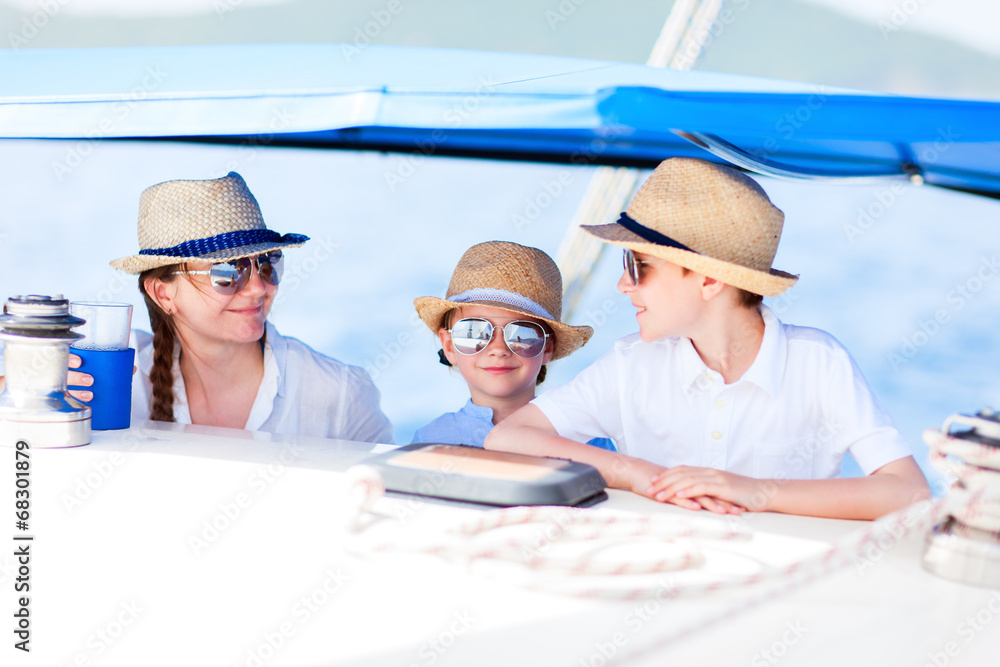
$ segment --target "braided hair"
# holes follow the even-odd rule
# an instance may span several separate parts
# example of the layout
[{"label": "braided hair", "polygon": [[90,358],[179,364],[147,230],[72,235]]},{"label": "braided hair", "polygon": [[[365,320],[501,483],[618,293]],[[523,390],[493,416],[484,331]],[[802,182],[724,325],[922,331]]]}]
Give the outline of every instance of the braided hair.
[{"label": "braided hair", "polygon": [[150,375],[152,386],[152,399],[150,419],[159,421],[174,422],[173,407],[174,402],[173,385],[173,361],[176,338],[172,315],[167,313],[154,301],[146,290],[145,284],[148,279],[153,278],[165,282],[170,282],[176,278],[177,264],[151,269],[141,273],[139,277],[139,289],[143,296],[147,309],[153,334],[153,365]]}]

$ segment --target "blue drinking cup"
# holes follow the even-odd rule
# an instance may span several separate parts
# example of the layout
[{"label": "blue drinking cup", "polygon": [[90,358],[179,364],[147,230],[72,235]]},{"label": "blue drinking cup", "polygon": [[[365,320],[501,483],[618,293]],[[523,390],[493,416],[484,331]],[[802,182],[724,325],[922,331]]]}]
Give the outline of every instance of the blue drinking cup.
[{"label": "blue drinking cup", "polygon": [[93,398],[88,404],[92,411],[91,428],[97,430],[122,429],[130,427],[131,401],[131,389],[135,350],[131,348],[120,350],[99,350],[71,348],[70,352],[79,356],[82,361],[81,366],[76,370],[93,376],[94,384],[89,387],[70,385],[69,388],[75,390],[90,390],[93,394]]}]

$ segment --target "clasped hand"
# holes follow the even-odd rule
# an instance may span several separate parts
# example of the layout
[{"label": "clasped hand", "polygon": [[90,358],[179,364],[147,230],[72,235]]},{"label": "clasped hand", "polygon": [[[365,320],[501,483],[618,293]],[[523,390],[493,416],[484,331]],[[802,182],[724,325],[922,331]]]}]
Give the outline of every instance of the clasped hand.
[{"label": "clasped hand", "polygon": [[766,509],[762,501],[760,480],[711,468],[680,466],[669,468],[655,466],[656,470],[651,476],[640,474],[633,487],[634,491],[658,501],[674,504],[692,510],[703,509],[722,514],[740,514],[748,509],[759,511]]}]

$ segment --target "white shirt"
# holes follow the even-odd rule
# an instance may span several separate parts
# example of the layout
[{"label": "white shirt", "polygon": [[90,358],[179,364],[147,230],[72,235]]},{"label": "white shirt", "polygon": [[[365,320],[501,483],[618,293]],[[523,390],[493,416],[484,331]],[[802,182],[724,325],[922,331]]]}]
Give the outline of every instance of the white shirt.
[{"label": "white shirt", "polygon": [[[280,335],[271,323],[267,323],[266,340],[264,348],[264,374],[244,429],[251,430],[393,444],[392,425],[379,408],[380,394],[367,372],[359,367],[348,365],[314,351],[299,340]],[[148,419],[151,412],[153,351],[151,333],[132,331],[138,370],[132,385],[132,422]],[[179,366],[180,345],[175,343],[173,372],[174,416],[176,422],[190,424],[191,420],[184,382]]]},{"label": "white shirt", "polygon": [[716,468],[756,478],[818,479],[839,477],[844,454],[849,451],[866,475],[912,452],[879,403],[848,352],[828,333],[815,329],[782,324],[767,306],[760,306],[765,328],[760,350],[750,368],[739,380],[727,386],[719,373],[707,368],[688,338],[668,338],[646,344],[635,334],[616,341],[614,348],[568,383],[533,399],[561,436],[581,442],[600,435],[614,439],[623,453],[670,467],[680,465]]}]

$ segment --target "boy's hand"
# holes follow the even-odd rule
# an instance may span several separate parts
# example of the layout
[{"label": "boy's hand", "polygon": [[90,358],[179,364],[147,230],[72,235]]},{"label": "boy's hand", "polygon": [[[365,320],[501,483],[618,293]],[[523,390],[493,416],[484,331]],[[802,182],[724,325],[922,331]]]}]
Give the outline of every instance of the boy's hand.
[{"label": "boy's hand", "polygon": [[[669,502],[694,509],[702,508],[719,513],[740,513],[753,505],[752,500],[760,490],[758,480],[710,468],[701,468],[686,466],[678,466],[659,473],[653,477],[650,484],[643,494],[662,502]],[[699,507],[692,507],[688,504],[695,500],[699,502]],[[763,506],[754,509],[763,510]]]},{"label": "boy's hand", "polygon": [[693,496],[680,496],[672,494],[668,496],[656,493],[656,480],[660,479],[672,470],[663,466],[640,459],[630,459],[629,464],[628,477],[630,490],[638,494],[663,502],[674,504],[687,509],[696,510],[703,509],[722,514],[738,514],[743,512],[745,508],[721,498],[714,498],[707,495]]}]

